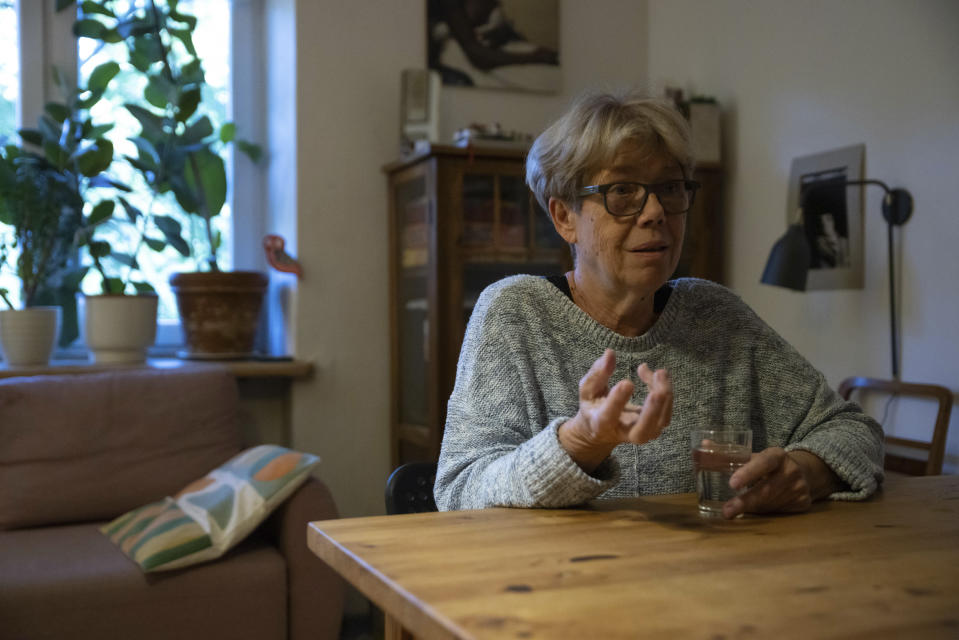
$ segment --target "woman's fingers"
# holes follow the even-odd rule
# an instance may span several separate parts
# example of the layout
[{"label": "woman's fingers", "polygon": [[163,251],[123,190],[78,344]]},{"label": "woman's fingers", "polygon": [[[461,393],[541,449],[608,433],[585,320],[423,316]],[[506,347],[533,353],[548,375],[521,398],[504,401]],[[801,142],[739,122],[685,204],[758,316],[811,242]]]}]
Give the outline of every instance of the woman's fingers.
[{"label": "woman's fingers", "polygon": [[751,456],[750,460],[736,471],[730,478],[729,483],[732,488],[737,490],[757,484],[760,480],[778,470],[781,466],[785,458],[785,452],[779,447],[770,447]]},{"label": "woman's fingers", "polygon": [[634,389],[633,383],[627,380],[621,380],[611,389],[600,410],[600,418],[609,424],[619,426],[623,412],[633,393]]},{"label": "woman's fingers", "polygon": [[581,413],[585,418],[591,438],[599,442],[618,443],[624,440],[621,433],[624,418],[629,421],[629,416],[634,414],[624,413],[625,408],[633,392],[633,383],[627,380],[622,380],[610,389],[605,397],[589,400],[580,400]]},{"label": "woman's fingers", "polygon": [[658,379],[658,392],[663,394],[663,410],[662,421],[664,427],[670,423],[673,410],[673,392],[671,379],[668,373],[664,368],[655,372]]},{"label": "woman's fingers", "polygon": [[625,442],[644,443],[656,438],[669,423],[672,415],[673,400],[671,379],[665,370],[654,370],[644,363],[637,370],[640,379],[647,387],[649,391],[642,408],[628,404],[636,387],[630,380],[621,380],[611,388],[607,387],[615,367],[615,353],[609,348],[594,363],[580,381],[579,388],[581,411],[585,419],[584,425],[598,442]]},{"label": "woman's fingers", "polygon": [[621,380],[609,389],[610,379],[615,369],[615,353],[608,348],[593,364],[579,382],[579,410],[576,416],[562,424],[558,431],[560,443],[582,469],[590,472],[607,457],[615,446],[624,442],[644,443],[656,438],[668,424],[672,413],[672,385],[665,371],[654,371],[644,364],[639,369],[640,379],[648,388],[647,400],[641,408],[629,403],[636,387],[631,380]]},{"label": "woman's fingers", "polygon": [[654,372],[646,363],[642,363],[637,369],[638,377],[648,386],[652,386],[654,381]]},{"label": "woman's fingers", "polygon": [[647,385],[649,392],[638,418],[629,428],[626,436],[629,442],[644,443],[656,438],[669,423],[672,415],[673,398],[671,381],[666,370],[653,371],[644,363],[637,369],[640,379]]},{"label": "woman's fingers", "polygon": [[651,394],[643,405],[643,409],[634,423],[630,425],[626,437],[627,441],[639,444],[645,443],[658,437],[668,423],[664,419],[664,399],[660,396],[656,396]]},{"label": "woman's fingers", "polygon": [[746,512],[758,513],[779,511],[784,512],[806,511],[811,505],[812,499],[807,478],[801,466],[788,454],[778,447],[771,447],[763,451],[752,455],[750,462],[739,469],[731,478],[730,485],[735,489],[749,487],[742,494],[730,500],[723,506],[724,517],[731,518]]},{"label": "woman's fingers", "polygon": [[588,400],[594,400],[606,395],[610,377],[615,367],[615,355],[612,349],[606,349],[603,354],[595,361],[589,370],[580,381],[579,386],[579,396],[581,401]]}]

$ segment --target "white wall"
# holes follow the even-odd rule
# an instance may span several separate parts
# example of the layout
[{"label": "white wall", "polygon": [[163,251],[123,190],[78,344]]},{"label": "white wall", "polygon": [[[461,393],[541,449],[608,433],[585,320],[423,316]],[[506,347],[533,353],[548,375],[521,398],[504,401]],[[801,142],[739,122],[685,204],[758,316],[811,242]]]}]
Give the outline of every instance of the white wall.
[{"label": "white wall", "polygon": [[[951,0],[887,1],[872,0],[822,1],[650,0],[648,69],[654,85],[668,81],[718,98],[725,107],[725,160],[729,181],[726,201],[730,251],[727,267],[732,287],[836,384],[846,375],[890,376],[886,227],[880,212],[882,191],[868,188],[865,206],[865,289],[797,294],[758,283],[770,246],[785,230],[785,203],[791,158],[858,143],[866,144],[866,175],[910,190],[915,200],[914,217],[902,228],[898,259],[902,267],[902,379],[936,383],[956,391],[959,386],[959,208],[956,197],[959,157],[959,4]],[[932,428],[928,409],[903,405],[896,418],[896,432],[916,435]],[[955,474],[959,460],[959,409],[953,413],[946,468]]]},{"label": "white wall", "polygon": [[[295,303],[295,355],[317,363],[314,379],[294,385],[292,444],[323,456],[320,475],[330,484],[343,516],[382,513],[384,483],[389,471],[389,382],[387,224],[386,178],[379,168],[396,158],[398,145],[400,70],[425,65],[425,2],[401,1],[289,0],[296,3],[296,169],[297,253],[305,272]],[[627,0],[599,0],[592,2],[561,2],[561,61],[565,86],[561,95],[547,96],[465,89],[445,91],[441,100],[441,121],[445,135],[472,122],[499,122],[506,128],[538,133],[563,107],[571,96],[587,86],[639,85],[646,76],[646,3]]]}]

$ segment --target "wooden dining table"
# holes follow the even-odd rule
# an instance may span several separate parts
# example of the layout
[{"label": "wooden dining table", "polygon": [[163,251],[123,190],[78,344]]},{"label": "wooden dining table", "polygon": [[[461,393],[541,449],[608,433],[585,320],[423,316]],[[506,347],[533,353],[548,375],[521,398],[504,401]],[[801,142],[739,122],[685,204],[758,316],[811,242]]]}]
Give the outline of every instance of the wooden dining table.
[{"label": "wooden dining table", "polygon": [[700,518],[693,493],[602,501],[567,509],[492,509],[353,518],[310,523],[307,535],[310,548],[386,613],[386,638],[750,638],[959,638],[959,476],[891,477],[874,497],[864,502],[823,501],[804,513],[788,515],[752,515],[732,521]]}]

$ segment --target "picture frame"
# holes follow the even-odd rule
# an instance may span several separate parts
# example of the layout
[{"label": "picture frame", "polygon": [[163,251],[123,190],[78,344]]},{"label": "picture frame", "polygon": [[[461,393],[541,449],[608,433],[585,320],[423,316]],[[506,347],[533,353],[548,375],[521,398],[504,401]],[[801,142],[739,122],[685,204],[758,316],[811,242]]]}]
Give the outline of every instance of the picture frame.
[{"label": "picture frame", "polygon": [[858,144],[796,158],[792,160],[787,201],[787,224],[796,221],[800,205],[800,193],[810,185],[815,183],[821,186],[808,194],[802,214],[802,221],[812,253],[806,290],[860,289],[864,287],[863,199],[861,186],[847,186],[845,181],[862,180],[865,149],[864,145]]},{"label": "picture frame", "polygon": [[439,73],[443,86],[462,87],[555,94],[561,90],[559,0],[447,0],[427,3],[427,67]]},{"label": "picture frame", "polygon": [[400,146],[401,153],[405,154],[420,148],[428,148],[429,144],[439,142],[439,104],[440,78],[436,72],[425,69],[405,69],[401,71]]}]

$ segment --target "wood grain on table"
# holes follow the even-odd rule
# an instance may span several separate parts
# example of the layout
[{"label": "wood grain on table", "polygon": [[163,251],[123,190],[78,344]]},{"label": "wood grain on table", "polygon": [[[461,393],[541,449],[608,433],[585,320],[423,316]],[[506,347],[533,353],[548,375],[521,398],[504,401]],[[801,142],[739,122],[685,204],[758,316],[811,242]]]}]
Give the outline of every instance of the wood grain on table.
[{"label": "wood grain on table", "polygon": [[627,638],[650,637],[730,638],[805,637],[936,637],[959,638],[959,476],[889,479],[884,490],[867,502],[820,502],[804,514],[748,517],[733,521],[700,519],[693,494],[594,502],[585,507],[565,509],[502,509],[358,518],[310,523],[309,547],[417,638]]}]

